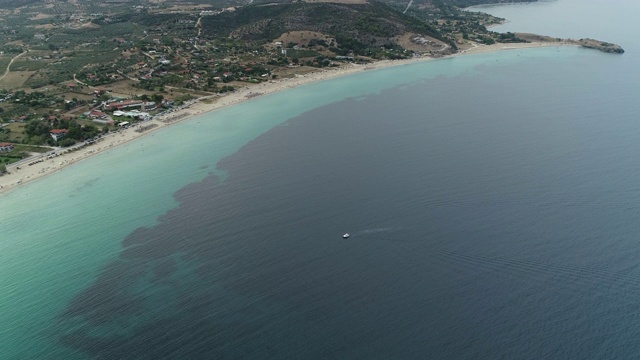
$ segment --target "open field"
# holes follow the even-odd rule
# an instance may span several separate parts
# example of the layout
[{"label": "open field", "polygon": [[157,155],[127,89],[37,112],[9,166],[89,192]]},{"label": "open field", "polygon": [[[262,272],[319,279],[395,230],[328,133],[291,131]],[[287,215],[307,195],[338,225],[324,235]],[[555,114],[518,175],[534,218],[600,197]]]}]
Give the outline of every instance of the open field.
[{"label": "open field", "polygon": [[34,60],[15,60],[11,65],[10,70],[11,72],[20,71],[36,71],[41,69],[48,65],[48,62],[44,61]]},{"label": "open field", "polygon": [[4,129],[8,129],[9,131],[8,138],[5,140],[12,143],[21,143],[24,137],[23,133],[25,125],[24,123],[12,123],[2,128]]},{"label": "open field", "polygon": [[445,43],[439,40],[432,37],[424,36],[418,34],[412,33],[407,33],[400,36],[396,37],[396,40],[399,45],[406,49],[418,52],[426,52],[441,51],[447,47]]},{"label": "open field", "polygon": [[11,60],[11,57],[6,55],[2,55],[4,56],[0,56],[0,76],[4,74],[5,71]]},{"label": "open field", "polygon": [[42,146],[24,145],[16,145],[13,151],[19,152],[40,153],[44,153],[53,150],[53,148],[49,147]]},{"label": "open field", "polygon": [[285,46],[290,43],[302,45],[309,45],[310,40],[322,40],[329,44],[335,39],[325,34],[319,32],[311,31],[291,31],[283,34],[273,42],[281,42]]},{"label": "open field", "polygon": [[99,87],[106,89],[110,92],[112,96],[117,97],[125,97],[136,96],[145,94],[150,95],[154,92],[134,87],[133,84],[137,84],[139,82],[132,80],[122,80],[106,85]]},{"label": "open field", "polygon": [[36,25],[33,27],[37,29],[48,30],[55,29],[56,27],[56,25],[52,24],[42,24],[40,25]]},{"label": "open field", "polygon": [[29,78],[29,77],[35,73],[35,71],[18,71],[14,72],[9,72],[4,78],[0,80],[0,86],[4,89],[11,90],[15,90],[23,88],[25,83]]},{"label": "open field", "polygon": [[278,76],[278,78],[287,78],[294,77],[297,75],[303,75],[311,73],[316,72],[319,70],[316,68],[305,66],[300,66],[298,67],[293,67],[289,68],[279,69],[277,70],[272,73]]},{"label": "open field", "polygon": [[53,15],[41,13],[38,13],[38,14],[28,19],[31,20],[38,20],[47,19],[53,17]]}]

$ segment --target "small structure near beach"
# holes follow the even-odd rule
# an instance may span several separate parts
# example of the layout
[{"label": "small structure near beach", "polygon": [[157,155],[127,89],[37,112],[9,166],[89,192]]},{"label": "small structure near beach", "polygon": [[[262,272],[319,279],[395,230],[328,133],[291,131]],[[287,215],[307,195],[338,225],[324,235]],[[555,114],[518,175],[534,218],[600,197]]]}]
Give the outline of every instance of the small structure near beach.
[{"label": "small structure near beach", "polygon": [[56,142],[63,138],[68,134],[69,130],[67,129],[54,129],[50,131],[50,134],[51,136]]},{"label": "small structure near beach", "polygon": [[8,152],[12,150],[13,150],[14,146],[13,144],[5,142],[0,142],[0,152]]}]

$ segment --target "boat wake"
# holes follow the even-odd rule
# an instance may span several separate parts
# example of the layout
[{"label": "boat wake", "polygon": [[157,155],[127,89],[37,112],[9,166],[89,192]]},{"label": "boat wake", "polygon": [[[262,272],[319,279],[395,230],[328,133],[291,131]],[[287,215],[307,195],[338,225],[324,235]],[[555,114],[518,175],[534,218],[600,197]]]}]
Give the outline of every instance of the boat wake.
[{"label": "boat wake", "polygon": [[388,228],[374,228],[362,230],[356,232],[353,234],[361,235],[374,234],[392,231],[394,229],[390,227],[386,227]]}]

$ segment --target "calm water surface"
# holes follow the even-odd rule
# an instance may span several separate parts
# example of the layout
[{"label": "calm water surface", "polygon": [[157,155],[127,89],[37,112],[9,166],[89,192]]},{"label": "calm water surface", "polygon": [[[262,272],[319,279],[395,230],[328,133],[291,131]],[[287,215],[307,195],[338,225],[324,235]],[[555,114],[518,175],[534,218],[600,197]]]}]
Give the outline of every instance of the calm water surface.
[{"label": "calm water surface", "polygon": [[[626,35],[637,27],[630,18],[640,13],[640,6],[624,2],[562,0],[529,5],[489,7],[484,10],[513,20],[502,31],[523,30],[567,37],[584,28],[584,35],[622,44],[628,52],[621,56],[574,48],[552,48],[462,57],[360,74],[262,98],[175,126],[80,164],[0,198],[0,207],[5,215],[0,228],[0,318],[0,358],[102,359],[323,358],[431,358],[435,359],[636,358],[640,355],[637,299],[640,295],[640,204],[640,124],[638,120],[638,42]],[[609,26],[593,27],[594,18]],[[571,14],[572,24],[558,23]],[[344,231],[353,235],[342,241]]]}]

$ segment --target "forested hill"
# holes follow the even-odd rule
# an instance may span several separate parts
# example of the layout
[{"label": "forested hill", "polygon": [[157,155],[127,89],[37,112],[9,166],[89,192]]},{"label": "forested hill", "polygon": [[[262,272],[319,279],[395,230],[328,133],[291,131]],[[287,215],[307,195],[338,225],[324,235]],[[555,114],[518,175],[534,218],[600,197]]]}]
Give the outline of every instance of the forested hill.
[{"label": "forested hill", "polygon": [[227,12],[211,17],[202,18],[203,34],[214,37],[227,36],[243,40],[272,40],[289,31],[312,31],[322,33],[335,38],[349,39],[366,44],[384,44],[392,41],[393,37],[412,32],[439,39],[443,39],[440,33],[430,25],[413,17],[406,15],[381,3],[373,2],[358,4],[326,3],[281,3],[261,4],[242,7],[232,12]]},{"label": "forested hill", "polygon": [[507,3],[530,2],[535,2],[538,0],[423,0],[430,3],[440,3],[457,6],[458,7],[466,7],[478,5],[489,4]]}]

